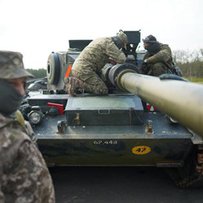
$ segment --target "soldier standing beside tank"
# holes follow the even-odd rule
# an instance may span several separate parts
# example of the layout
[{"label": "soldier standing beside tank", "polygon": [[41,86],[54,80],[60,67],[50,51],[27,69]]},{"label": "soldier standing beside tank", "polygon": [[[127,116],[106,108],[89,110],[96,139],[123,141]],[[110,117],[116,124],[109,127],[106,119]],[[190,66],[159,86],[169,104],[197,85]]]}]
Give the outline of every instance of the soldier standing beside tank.
[{"label": "soldier standing beside tank", "polygon": [[105,64],[110,62],[115,63],[125,63],[126,57],[122,49],[125,48],[128,42],[127,36],[121,29],[117,34],[117,35],[113,37],[99,38],[94,40],[83,50],[75,61],[73,65],[71,75],[73,76],[68,78],[66,88],[67,92],[71,95],[74,95],[76,91],[84,92],[84,91],[98,95],[104,95],[108,94],[108,89],[104,81],[100,78],[101,70]]},{"label": "soldier standing beside tank", "polygon": [[25,82],[27,78],[33,76],[25,70],[24,67],[21,54],[17,52],[5,51],[0,51],[0,202],[5,203],[55,203],[55,195],[52,180],[45,162],[41,154],[28,135],[32,132],[26,126],[23,118],[17,110],[25,93]]},{"label": "soldier standing beside tank", "polygon": [[163,44],[157,41],[157,39],[152,35],[150,35],[143,39],[144,47],[147,51],[147,52],[144,57],[144,61],[142,65],[142,73],[145,74],[154,76],[158,76],[165,73],[175,73],[175,66],[173,62],[171,49],[170,48],[167,44]]}]

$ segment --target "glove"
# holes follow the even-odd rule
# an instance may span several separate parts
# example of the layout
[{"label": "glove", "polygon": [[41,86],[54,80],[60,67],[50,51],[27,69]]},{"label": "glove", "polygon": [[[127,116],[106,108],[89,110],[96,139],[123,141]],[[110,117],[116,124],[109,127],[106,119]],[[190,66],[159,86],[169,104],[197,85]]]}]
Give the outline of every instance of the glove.
[{"label": "glove", "polygon": [[113,64],[111,65],[116,65],[117,63],[111,58],[109,58],[109,63]]},{"label": "glove", "polygon": [[149,70],[149,67],[147,63],[147,59],[145,59],[142,64],[141,69],[141,73],[143,74],[147,74]]}]

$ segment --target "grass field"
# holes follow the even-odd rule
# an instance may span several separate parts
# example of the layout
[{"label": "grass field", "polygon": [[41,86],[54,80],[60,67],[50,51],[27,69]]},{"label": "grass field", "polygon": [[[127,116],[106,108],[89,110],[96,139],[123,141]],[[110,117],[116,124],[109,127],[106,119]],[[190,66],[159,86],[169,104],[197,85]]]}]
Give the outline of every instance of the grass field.
[{"label": "grass field", "polygon": [[191,77],[186,79],[190,80],[188,81],[195,82],[203,84],[203,78],[199,78]]}]

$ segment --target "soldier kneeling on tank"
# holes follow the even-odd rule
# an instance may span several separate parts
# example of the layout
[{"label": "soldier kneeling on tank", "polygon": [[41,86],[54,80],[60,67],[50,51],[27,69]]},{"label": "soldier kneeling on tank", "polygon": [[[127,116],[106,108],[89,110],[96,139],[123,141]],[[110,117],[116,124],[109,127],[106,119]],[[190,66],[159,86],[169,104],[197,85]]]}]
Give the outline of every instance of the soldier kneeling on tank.
[{"label": "soldier kneeling on tank", "polygon": [[158,76],[166,73],[173,74],[180,76],[182,76],[181,70],[177,67],[175,65],[173,61],[172,54],[172,52],[170,48],[167,44],[163,44],[157,41],[156,37],[152,36],[154,35],[150,35],[143,39],[144,47],[147,51],[144,57],[144,60],[142,65],[141,70],[142,73],[147,75]]},{"label": "soldier kneeling on tank", "polygon": [[80,54],[75,61],[72,68],[71,77],[67,78],[66,90],[70,95],[74,96],[76,92],[83,92],[83,91],[97,95],[108,95],[108,88],[105,83],[101,78],[101,71],[105,64],[110,62],[115,64],[118,63],[124,63],[126,60],[126,56],[123,51],[126,47],[128,40],[127,36],[121,29],[117,34],[117,35],[113,37],[109,37],[99,38],[92,41]]}]

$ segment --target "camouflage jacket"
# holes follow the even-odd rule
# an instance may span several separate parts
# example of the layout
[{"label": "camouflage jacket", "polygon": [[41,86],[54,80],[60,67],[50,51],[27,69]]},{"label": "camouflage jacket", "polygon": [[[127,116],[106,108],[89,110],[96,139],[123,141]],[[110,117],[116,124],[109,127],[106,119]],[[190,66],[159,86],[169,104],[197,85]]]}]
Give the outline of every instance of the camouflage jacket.
[{"label": "camouflage jacket", "polygon": [[169,67],[173,67],[174,66],[172,58],[172,53],[170,47],[166,44],[161,44],[160,42],[160,51],[153,55],[151,55],[147,52],[145,56],[144,55],[144,59],[147,59],[147,63],[152,64],[154,64],[160,62],[164,63],[165,65]]},{"label": "camouflage jacket", "polygon": [[73,69],[77,71],[79,71],[85,68],[98,72],[103,68],[106,63],[109,63],[110,59],[117,63],[124,63],[126,59],[126,57],[124,53],[120,50],[118,48],[113,41],[112,38],[108,37],[110,38],[101,38],[93,40],[80,54],[75,61],[73,65]]},{"label": "camouflage jacket", "polygon": [[0,113],[0,180],[0,202],[3,203],[53,203],[55,202],[55,197],[53,185],[52,180],[45,162],[41,154],[36,146],[27,135],[25,130],[21,124],[17,121],[13,119],[4,116]]}]

